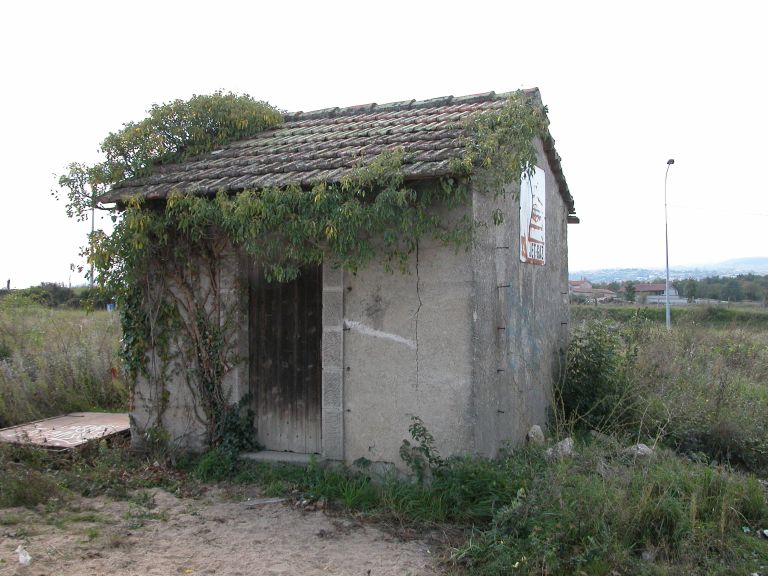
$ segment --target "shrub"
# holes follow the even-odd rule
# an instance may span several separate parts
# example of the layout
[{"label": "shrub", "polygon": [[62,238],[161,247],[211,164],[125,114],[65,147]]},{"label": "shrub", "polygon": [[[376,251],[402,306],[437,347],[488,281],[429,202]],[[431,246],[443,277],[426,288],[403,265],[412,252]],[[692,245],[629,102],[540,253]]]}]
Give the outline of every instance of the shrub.
[{"label": "shrub", "polygon": [[591,321],[581,325],[572,335],[568,351],[566,375],[556,389],[556,400],[565,419],[583,427],[611,431],[628,422],[633,415],[636,399],[631,386],[631,370],[634,359],[634,341],[637,337],[635,328],[623,334],[613,325],[600,321]]}]

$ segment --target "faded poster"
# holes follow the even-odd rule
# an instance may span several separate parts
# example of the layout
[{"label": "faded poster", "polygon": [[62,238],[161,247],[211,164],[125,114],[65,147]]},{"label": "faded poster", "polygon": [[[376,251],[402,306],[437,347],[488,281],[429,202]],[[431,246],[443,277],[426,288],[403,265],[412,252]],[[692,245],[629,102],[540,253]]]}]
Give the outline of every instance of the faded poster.
[{"label": "faded poster", "polygon": [[538,167],[534,167],[534,173],[530,176],[524,174],[521,179],[520,194],[520,258],[522,262],[540,265],[545,265],[545,172]]}]

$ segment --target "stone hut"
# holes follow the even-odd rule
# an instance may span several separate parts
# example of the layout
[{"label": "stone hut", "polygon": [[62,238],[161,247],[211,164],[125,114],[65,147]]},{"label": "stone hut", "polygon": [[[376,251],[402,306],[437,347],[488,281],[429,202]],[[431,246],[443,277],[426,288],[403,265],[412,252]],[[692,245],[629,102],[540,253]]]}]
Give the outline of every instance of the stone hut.
[{"label": "stone hut", "polygon": [[[499,196],[474,186],[470,201],[456,214],[489,223],[500,210],[504,223],[480,227],[473,247],[465,251],[424,239],[408,263],[408,273],[387,271],[379,262],[351,274],[328,261],[289,284],[266,283],[256,264],[235,253],[221,262],[220,290],[239,315],[237,341],[240,361],[224,378],[230,400],[251,397],[256,441],[268,452],[305,454],[351,463],[359,458],[404,467],[398,453],[413,417],[421,418],[443,456],[470,454],[494,457],[505,442],[520,442],[532,424],[545,424],[553,383],[563,368],[568,329],[567,223],[579,222],[551,136],[535,141],[539,159],[533,176],[507,185],[515,193]],[[120,184],[105,201],[117,201],[135,193],[159,202],[175,189],[209,194],[319,181],[337,182],[360,161],[397,146],[405,150],[405,178],[429,187],[451,172],[451,160],[462,154],[458,125],[471,114],[503,107],[508,94],[487,94],[330,109],[286,115],[284,125],[178,165],[170,165],[146,179]],[[134,442],[140,444],[150,426],[161,424],[176,445],[200,450],[205,444],[205,427],[195,416],[194,397],[171,375],[163,398],[142,378],[137,382],[131,419]],[[165,403],[159,423],[156,407]],[[537,89],[528,92],[540,102]]]}]

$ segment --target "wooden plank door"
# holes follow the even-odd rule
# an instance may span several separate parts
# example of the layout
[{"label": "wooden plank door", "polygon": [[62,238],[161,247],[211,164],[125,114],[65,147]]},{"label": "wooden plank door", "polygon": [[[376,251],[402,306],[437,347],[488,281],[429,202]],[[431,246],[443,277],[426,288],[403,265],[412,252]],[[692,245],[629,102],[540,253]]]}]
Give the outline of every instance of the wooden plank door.
[{"label": "wooden plank door", "polygon": [[253,266],[250,275],[250,385],[256,420],[257,443],[269,450],[314,453],[321,452],[321,373],[322,297],[322,267],[304,268],[299,278],[290,283],[267,282],[258,266]]}]

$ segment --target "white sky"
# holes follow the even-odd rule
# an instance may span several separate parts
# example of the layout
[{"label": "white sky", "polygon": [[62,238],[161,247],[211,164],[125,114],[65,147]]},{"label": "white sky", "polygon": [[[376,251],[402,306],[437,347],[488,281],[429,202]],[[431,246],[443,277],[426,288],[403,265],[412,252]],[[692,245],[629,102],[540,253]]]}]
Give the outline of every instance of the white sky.
[{"label": "white sky", "polygon": [[[745,256],[767,256],[768,201],[763,167],[768,129],[766,62],[768,57],[767,4],[755,0],[607,2],[582,1],[430,2],[411,1],[217,2],[171,1],[5,2],[0,6],[0,32],[2,136],[0,147],[0,287],[9,277],[14,288],[50,281],[68,282],[87,228],[66,218],[63,203],[54,201],[49,192],[69,161],[95,162],[100,141],[125,122],[142,119],[150,105],[221,89],[247,93],[288,111],[537,87],[550,111],[551,129],[582,224],[569,227],[569,257],[571,270],[611,267],[664,266],[664,174],[668,157],[675,158],[668,181],[671,266],[707,263]],[[71,274],[72,285],[84,282],[81,276]]]}]

